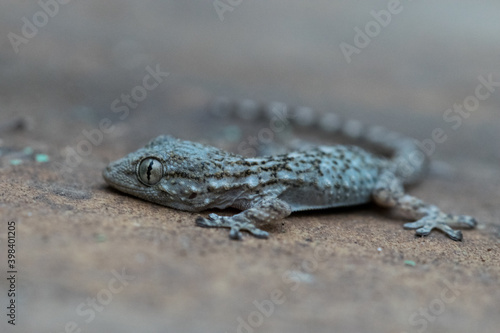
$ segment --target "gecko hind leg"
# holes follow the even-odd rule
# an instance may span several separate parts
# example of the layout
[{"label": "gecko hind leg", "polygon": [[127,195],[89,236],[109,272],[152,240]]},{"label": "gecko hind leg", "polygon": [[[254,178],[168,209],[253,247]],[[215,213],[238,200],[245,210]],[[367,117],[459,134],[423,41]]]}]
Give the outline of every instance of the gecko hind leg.
[{"label": "gecko hind leg", "polygon": [[241,231],[243,230],[248,232],[258,238],[269,238],[269,233],[258,228],[254,225],[269,222],[281,219],[291,214],[291,209],[288,204],[283,201],[276,198],[271,198],[269,199],[265,199],[248,209],[231,217],[221,216],[214,214],[209,214],[208,218],[200,217],[196,218],[196,225],[203,227],[215,227],[230,228],[230,233],[229,235],[231,239],[239,240],[242,239]]},{"label": "gecko hind leg", "polygon": [[400,180],[391,172],[384,172],[381,176],[372,194],[374,201],[381,206],[394,208],[403,215],[411,219],[417,219],[417,221],[404,224],[404,229],[416,229],[416,235],[421,236],[427,236],[434,229],[440,230],[453,240],[457,241],[461,241],[463,237],[461,230],[455,230],[451,227],[473,228],[477,225],[477,221],[471,216],[446,214],[437,207],[426,203],[419,199],[410,195],[404,194],[403,186]]}]

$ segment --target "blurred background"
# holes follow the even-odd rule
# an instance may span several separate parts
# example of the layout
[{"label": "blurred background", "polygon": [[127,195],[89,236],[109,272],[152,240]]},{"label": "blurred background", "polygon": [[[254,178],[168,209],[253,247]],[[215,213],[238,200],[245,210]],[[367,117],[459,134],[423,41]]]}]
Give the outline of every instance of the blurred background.
[{"label": "blurred background", "polygon": [[[3,197],[3,216],[26,221],[24,262],[33,264],[24,277],[25,309],[18,313],[28,332],[36,327],[43,331],[62,331],[80,300],[99,291],[90,282],[96,274],[106,281],[110,276],[86,272],[102,255],[85,242],[84,235],[100,234],[98,217],[82,215],[58,218],[61,203],[51,198],[53,206],[36,193],[56,183],[77,198],[98,197],[97,207],[119,205],[105,200],[118,194],[106,191],[99,173],[108,162],[140,147],[157,134],[171,134],[185,139],[202,140],[221,131],[216,121],[209,120],[203,109],[209,99],[219,95],[310,106],[321,112],[332,111],[371,124],[379,124],[423,140],[432,138],[433,129],[442,128],[449,139],[436,145],[436,159],[444,160],[470,178],[470,185],[444,185],[472,207],[493,228],[498,228],[499,212],[494,203],[498,198],[500,151],[500,1],[403,0],[337,1],[250,1],[246,0],[172,1],[74,1],[53,0],[29,1],[2,0],[0,15],[0,125],[21,116],[31,119],[28,133],[0,133],[3,146],[20,150],[27,146],[50,157],[50,162],[20,169],[3,168],[3,189],[19,187],[18,192]],[[223,272],[207,266],[213,289],[191,297],[189,301],[177,294],[182,314],[152,298],[166,290],[159,287],[137,295],[145,308],[132,310],[133,297],[94,323],[78,327],[90,332],[135,330],[156,331],[166,322],[178,331],[209,332],[236,331],[239,322],[234,319],[245,309],[254,309],[246,297],[259,289],[259,269],[268,270],[270,278],[279,261],[272,261],[254,270],[237,298],[219,296],[217,305],[209,300],[217,295],[231,295],[230,285],[238,285],[234,276],[225,281]],[[299,316],[307,308],[320,312],[329,302],[318,293],[296,309],[284,310],[267,321],[275,324],[250,328],[257,332],[316,328],[312,331],[365,331],[382,332],[423,331],[419,325],[408,326],[408,313],[429,302],[429,298],[406,304],[406,295],[415,296],[426,287],[417,283],[400,292],[399,303],[380,305],[370,318],[386,315],[393,319],[375,326],[355,310],[367,301],[362,294],[350,302],[349,295],[344,295],[351,308],[336,302],[337,315],[323,315],[314,323],[310,315]],[[470,321],[463,318],[468,308],[453,310],[450,318],[427,331],[458,331],[477,328],[481,319],[485,333],[498,326],[498,296],[482,285],[475,291],[490,295]],[[103,118],[109,119],[115,130],[105,134],[64,182],[54,172],[67,156],[69,147],[75,147],[85,138],[81,131],[98,128]],[[203,259],[207,245],[200,234],[196,258],[186,257],[186,245],[176,243],[174,254],[164,254],[179,266],[173,275],[156,275],[159,280],[174,279],[181,290],[184,274],[194,273],[183,262],[215,265],[228,258]],[[489,267],[498,271],[498,261],[494,264],[471,264],[472,276],[480,276]],[[109,253],[124,251],[130,233],[108,247]],[[262,246],[245,239],[256,258],[269,256],[257,250]],[[302,260],[290,248],[283,260],[289,263]],[[144,204],[144,211],[151,209],[158,215],[176,214]],[[29,204],[40,224],[24,215]],[[230,243],[222,247],[233,253],[242,244]],[[485,246],[498,252],[498,238],[486,238],[494,246]],[[348,274],[339,279],[336,288],[344,288]],[[40,234],[58,239],[49,246]],[[221,242],[226,243],[226,234],[211,233]],[[225,308],[232,304],[231,319],[225,318]],[[57,260],[60,264],[46,267],[41,263]],[[217,311],[217,320],[201,312]],[[100,268],[117,260],[110,255]],[[238,259],[227,259],[237,266],[227,270],[238,270]],[[189,318],[205,318],[201,323],[189,322]],[[61,270],[67,273],[64,278],[53,278]],[[126,205],[134,205],[138,201],[126,198]],[[24,177],[34,183],[22,187]],[[381,283],[377,278],[358,282]],[[75,292],[74,277],[82,289]],[[358,318],[354,324],[341,318]],[[156,315],[148,316],[149,306]],[[413,253],[407,247],[401,253]],[[399,223],[389,226],[399,230]],[[82,205],[74,201],[75,210]],[[193,234],[207,231],[194,229]]]},{"label": "blurred background", "polygon": [[[71,1],[66,4],[48,1],[45,11],[38,3],[22,3],[7,0],[2,3],[0,70],[2,121],[18,113],[32,113],[39,127],[51,132],[65,133],[69,121],[91,121],[111,112],[112,102],[141,82],[148,66],[170,73],[168,79],[148,94],[126,121],[143,142],[158,133],[176,132],[171,115],[198,107],[207,95],[223,95],[238,98],[253,98],[264,101],[281,100],[291,104],[308,105],[324,111],[330,110],[369,122],[385,125],[422,139],[429,137],[433,127],[442,127],[452,139],[439,146],[438,152],[447,152],[454,143],[471,157],[488,159],[497,164],[500,159],[498,140],[500,95],[497,90],[472,113],[455,132],[451,127],[455,122],[443,122],[444,112],[474,93],[479,77],[493,75],[498,82],[500,49],[498,34],[498,12],[500,4],[495,1],[432,2],[428,1],[317,1],[313,4],[296,1],[276,1],[271,3],[208,1],[148,1],[139,3],[130,1],[86,2]],[[366,28],[371,36],[359,37],[359,31],[366,33]],[[391,13],[387,19],[382,12]]]}]

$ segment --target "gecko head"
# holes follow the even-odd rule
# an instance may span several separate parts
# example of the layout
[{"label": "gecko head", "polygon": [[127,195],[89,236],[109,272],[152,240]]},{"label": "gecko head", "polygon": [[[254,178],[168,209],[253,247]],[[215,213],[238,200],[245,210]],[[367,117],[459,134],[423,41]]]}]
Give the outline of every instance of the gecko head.
[{"label": "gecko head", "polygon": [[159,136],[144,147],[116,161],[110,163],[103,172],[103,177],[110,186],[118,190],[145,200],[177,209],[189,211],[198,211],[208,208],[212,203],[212,199],[209,195],[203,177],[204,164],[207,160],[207,150],[216,149],[199,144],[180,140],[170,136]]}]

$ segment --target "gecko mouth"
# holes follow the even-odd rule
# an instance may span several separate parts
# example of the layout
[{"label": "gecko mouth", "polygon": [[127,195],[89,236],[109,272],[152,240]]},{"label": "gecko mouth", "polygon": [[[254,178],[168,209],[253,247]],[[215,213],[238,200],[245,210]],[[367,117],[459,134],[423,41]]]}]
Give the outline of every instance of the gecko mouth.
[{"label": "gecko mouth", "polygon": [[129,192],[136,191],[137,189],[132,187],[128,187],[120,184],[115,183],[109,180],[106,180],[106,181],[110,187],[111,185],[111,187],[124,192]]},{"label": "gecko mouth", "polygon": [[111,173],[111,168],[108,166],[103,172],[103,177],[107,184],[112,187],[121,191],[126,192],[138,191],[139,190],[137,187],[131,186],[126,186],[121,183],[120,184],[114,181],[113,182],[113,177],[111,176],[112,172]]}]

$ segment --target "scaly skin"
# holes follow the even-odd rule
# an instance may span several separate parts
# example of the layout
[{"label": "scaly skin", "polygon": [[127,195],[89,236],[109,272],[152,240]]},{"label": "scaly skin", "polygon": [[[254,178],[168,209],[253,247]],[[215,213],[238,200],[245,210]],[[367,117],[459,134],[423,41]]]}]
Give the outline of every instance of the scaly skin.
[{"label": "scaly skin", "polygon": [[[436,207],[404,193],[403,183],[413,182],[423,174],[427,163],[425,159],[413,159],[411,164],[406,163],[417,149],[412,140],[378,128],[367,128],[367,134],[360,138],[380,148],[393,151],[393,158],[378,157],[356,146],[318,146],[311,149],[266,157],[247,158],[205,145],[176,139],[170,136],[160,136],[142,148],[108,165],[103,174],[107,183],[119,190],[151,202],[186,211],[196,212],[208,209],[233,207],[243,211],[231,217],[226,217],[210,214],[208,218],[198,217],[196,222],[199,226],[230,228],[230,238],[241,239],[241,229],[259,238],[268,238],[268,233],[257,228],[258,225],[282,219],[296,211],[356,205],[373,201],[381,206],[394,208],[415,222],[404,224],[405,228],[417,229],[416,234],[422,236],[428,235],[433,229],[439,229],[455,240],[462,240],[462,233],[450,226],[473,228],[477,222],[470,216],[455,216],[443,213]],[[247,101],[236,105],[241,109],[253,106]],[[344,128],[343,132],[355,134],[350,123],[351,130]]]}]

